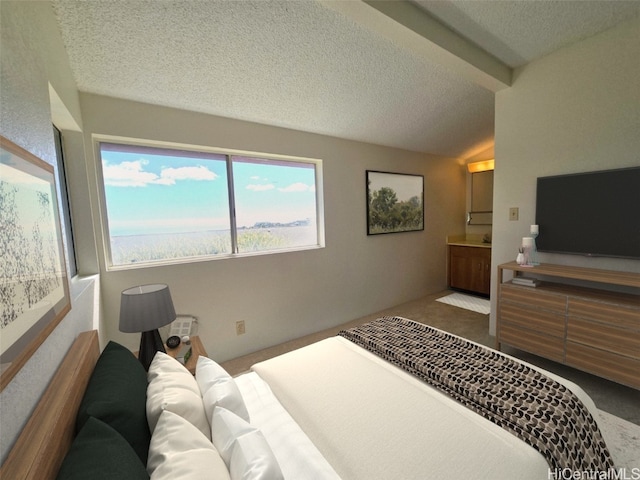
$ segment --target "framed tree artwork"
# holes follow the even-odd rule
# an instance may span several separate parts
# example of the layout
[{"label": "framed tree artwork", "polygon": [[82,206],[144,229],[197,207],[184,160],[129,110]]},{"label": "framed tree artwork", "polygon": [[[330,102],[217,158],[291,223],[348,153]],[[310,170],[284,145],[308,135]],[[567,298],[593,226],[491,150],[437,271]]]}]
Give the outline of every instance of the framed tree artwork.
[{"label": "framed tree artwork", "polygon": [[0,136],[0,363],[0,392],[5,387],[44,341],[70,309],[70,298],[59,215],[53,166],[45,162],[5,138]]},{"label": "framed tree artwork", "polygon": [[367,235],[373,235],[424,230],[424,177],[420,175],[403,174],[366,170],[367,194]]}]

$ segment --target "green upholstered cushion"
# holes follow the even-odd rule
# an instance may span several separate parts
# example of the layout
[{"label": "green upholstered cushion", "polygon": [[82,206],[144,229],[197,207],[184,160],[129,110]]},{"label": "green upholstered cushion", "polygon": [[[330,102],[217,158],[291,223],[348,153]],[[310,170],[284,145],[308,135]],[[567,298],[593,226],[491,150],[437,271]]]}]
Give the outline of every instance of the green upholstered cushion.
[{"label": "green upholstered cushion", "polygon": [[149,479],[146,468],[128,442],[117,432],[113,428],[101,421],[94,418],[89,418],[80,432],[73,442],[70,449],[65,458],[57,477],[61,480],[88,480],[123,480]]},{"label": "green upholstered cushion", "polygon": [[114,342],[109,342],[99,358],[90,379],[78,412],[76,426],[78,433],[91,416],[101,420],[115,429],[131,446],[143,464],[146,465],[151,435],[149,429],[146,417],[146,401],[147,375],[141,364],[133,354],[126,348]]}]

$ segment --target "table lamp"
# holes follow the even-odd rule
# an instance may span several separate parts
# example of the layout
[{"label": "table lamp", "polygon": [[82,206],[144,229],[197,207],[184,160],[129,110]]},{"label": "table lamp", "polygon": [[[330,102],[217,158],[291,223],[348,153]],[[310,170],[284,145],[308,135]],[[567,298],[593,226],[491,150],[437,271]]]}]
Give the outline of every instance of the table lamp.
[{"label": "table lamp", "polygon": [[133,287],[122,291],[121,300],[119,330],[128,333],[142,332],[138,358],[147,371],[157,351],[165,352],[163,342],[158,331],[159,328],[168,324],[175,320],[176,314],[168,286],[164,284],[153,284]]}]

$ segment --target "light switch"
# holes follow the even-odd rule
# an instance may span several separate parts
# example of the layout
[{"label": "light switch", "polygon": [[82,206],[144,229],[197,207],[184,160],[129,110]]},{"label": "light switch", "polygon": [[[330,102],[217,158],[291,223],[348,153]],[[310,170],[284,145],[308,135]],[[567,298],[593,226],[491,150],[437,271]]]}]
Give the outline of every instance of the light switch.
[{"label": "light switch", "polygon": [[511,207],[509,210],[509,220],[512,221],[517,221],[519,218],[519,208],[517,207]]}]

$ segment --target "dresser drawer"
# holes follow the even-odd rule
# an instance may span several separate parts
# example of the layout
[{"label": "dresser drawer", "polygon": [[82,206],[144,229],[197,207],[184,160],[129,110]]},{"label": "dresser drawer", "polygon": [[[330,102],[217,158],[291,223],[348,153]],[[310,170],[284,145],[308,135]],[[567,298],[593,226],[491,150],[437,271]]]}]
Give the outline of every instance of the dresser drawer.
[{"label": "dresser drawer", "polygon": [[530,306],[525,306],[506,303],[501,304],[500,315],[500,322],[513,324],[522,328],[528,328],[543,332],[548,335],[565,338],[565,316],[562,314],[535,308]]},{"label": "dresser drawer", "polygon": [[624,305],[598,302],[580,298],[569,298],[568,309],[568,315],[608,323],[635,330],[640,335],[640,298],[636,307],[630,304]]},{"label": "dresser drawer", "polygon": [[614,325],[594,322],[581,318],[569,316],[567,323],[567,340],[577,343],[594,347],[599,349],[611,351],[621,355],[635,358],[640,360],[640,333],[636,332],[631,332],[627,329],[618,327]]},{"label": "dresser drawer", "polygon": [[640,360],[618,355],[614,353],[605,351],[567,341],[566,364],[635,388],[640,389]]},{"label": "dresser drawer", "polygon": [[[540,264],[528,269],[511,262],[498,266],[498,287],[496,319],[496,343],[498,350],[503,343],[635,388],[640,389],[640,294],[640,273],[626,272],[547,264]],[[514,279],[519,275],[543,280],[535,287],[520,286],[504,279],[504,271],[510,272]],[[577,284],[584,282],[592,286]]]},{"label": "dresser drawer", "polygon": [[567,296],[540,291],[533,287],[522,287],[509,284],[502,284],[500,287],[500,300],[506,304],[506,302],[516,303],[520,305],[524,305],[533,308],[551,310],[565,315],[567,307]]},{"label": "dresser drawer", "polygon": [[564,362],[564,337],[555,337],[519,327],[507,323],[500,325],[499,336],[499,342],[501,342],[531,353],[542,356],[549,359],[560,362]]}]

